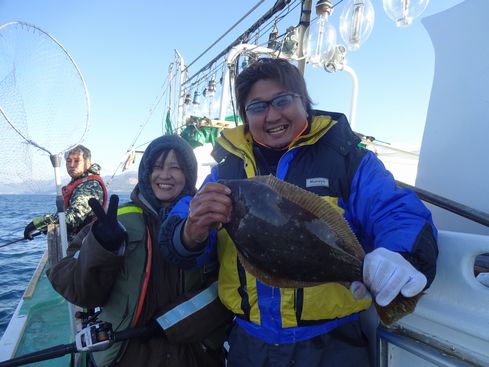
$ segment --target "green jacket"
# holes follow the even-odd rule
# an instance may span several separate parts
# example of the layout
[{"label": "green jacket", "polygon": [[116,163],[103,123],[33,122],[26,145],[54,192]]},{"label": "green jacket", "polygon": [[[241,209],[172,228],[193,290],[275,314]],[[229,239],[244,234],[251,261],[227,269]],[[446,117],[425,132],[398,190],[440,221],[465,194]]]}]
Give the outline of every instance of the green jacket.
[{"label": "green jacket", "polygon": [[[55,289],[72,303],[84,307],[102,306],[102,311],[98,318],[112,323],[114,331],[120,331],[128,328],[145,326],[159,317],[168,319],[168,315],[177,314],[186,302],[209,287],[216,280],[216,274],[203,274],[199,268],[194,271],[185,271],[173,265],[168,264],[161,256],[154,239],[159,227],[159,222],[142,203],[130,203],[119,207],[118,218],[127,230],[128,241],[123,255],[118,255],[104,249],[92,234],[91,226],[85,227],[80,234],[75,237],[68,249],[68,255],[49,271],[48,275]],[[166,337],[158,336],[143,340],[134,338],[124,342],[115,344],[107,350],[92,354],[98,366],[223,366],[221,350],[214,351],[208,348],[207,336],[231,320],[231,316],[216,296],[208,301],[202,308],[195,310],[165,327]]]}]

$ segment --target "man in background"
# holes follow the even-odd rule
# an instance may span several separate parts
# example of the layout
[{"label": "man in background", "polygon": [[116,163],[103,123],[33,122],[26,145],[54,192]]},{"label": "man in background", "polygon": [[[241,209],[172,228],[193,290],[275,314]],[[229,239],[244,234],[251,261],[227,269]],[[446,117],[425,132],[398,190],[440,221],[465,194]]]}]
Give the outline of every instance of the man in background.
[{"label": "man in background", "polygon": [[[68,239],[69,240],[84,226],[93,220],[94,214],[88,203],[90,198],[96,198],[105,208],[107,200],[107,192],[106,187],[100,175],[101,167],[95,163],[91,164],[91,153],[89,149],[82,145],[78,145],[65,153],[66,167],[67,171],[71,178],[70,182],[62,188],[62,193],[64,201]],[[48,214],[35,217],[25,228],[24,233],[24,239],[33,240],[33,234],[38,231],[46,233],[48,224],[54,224],[58,222],[58,215],[56,214]]]}]

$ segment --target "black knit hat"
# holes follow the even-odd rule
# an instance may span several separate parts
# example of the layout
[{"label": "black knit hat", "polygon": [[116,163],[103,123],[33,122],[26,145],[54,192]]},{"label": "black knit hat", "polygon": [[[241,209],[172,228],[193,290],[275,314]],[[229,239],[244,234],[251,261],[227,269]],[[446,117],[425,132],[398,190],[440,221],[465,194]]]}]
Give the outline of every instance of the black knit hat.
[{"label": "black knit hat", "polygon": [[194,194],[197,177],[197,161],[191,145],[178,135],[164,135],[152,141],[145,150],[140,163],[138,173],[138,185],[141,193],[150,203],[155,209],[159,209],[161,205],[159,201],[154,194],[151,186],[150,177],[154,163],[160,156],[162,152],[172,150],[176,151],[180,163],[184,165],[183,169],[186,176],[186,183],[184,188],[182,194]]}]

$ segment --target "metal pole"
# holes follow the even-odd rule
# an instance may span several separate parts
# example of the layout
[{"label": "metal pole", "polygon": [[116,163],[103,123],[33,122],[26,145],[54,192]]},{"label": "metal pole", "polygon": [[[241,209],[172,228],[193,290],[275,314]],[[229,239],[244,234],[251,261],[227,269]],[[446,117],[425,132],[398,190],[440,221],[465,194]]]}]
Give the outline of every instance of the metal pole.
[{"label": "metal pole", "polygon": [[[176,70],[178,70],[179,74],[179,84],[178,88],[175,88],[174,97],[175,95],[175,101],[177,101],[177,116],[175,128],[181,126],[185,124],[184,118],[185,116],[184,105],[185,95],[183,94],[183,90],[182,86],[185,82],[187,77],[187,68],[185,65],[184,60],[181,54],[175,48],[175,59],[177,66]],[[177,71],[174,72],[177,73]]]},{"label": "metal pole", "polygon": [[[60,169],[62,158],[61,152],[60,154],[50,156],[51,161],[54,168],[56,186],[57,190],[56,202],[59,226],[60,231],[61,247],[62,258],[66,256],[67,252],[67,235],[66,216],[64,210],[64,202],[62,194],[61,179]],[[71,334],[74,336],[76,333],[76,320],[74,316],[74,305],[68,302],[68,310],[71,330]]]},{"label": "metal pole", "polygon": [[441,196],[420,188],[412,186],[408,184],[398,181],[396,181],[397,185],[403,188],[407,188],[415,192],[420,199],[427,202],[456,214],[463,217],[471,220],[475,222],[483,225],[489,228],[489,213],[483,212],[460,203]]},{"label": "metal pole", "polygon": [[303,3],[300,21],[299,34],[299,42],[298,55],[299,57],[298,68],[302,75],[304,74],[305,66],[305,62],[303,50],[303,46],[304,42],[303,40],[305,32],[310,25],[311,13],[311,8],[312,0],[304,0]]},{"label": "metal pole", "polygon": [[61,153],[54,155],[54,154],[50,156],[51,162],[53,166],[54,170],[56,187],[57,196],[56,197],[56,204],[59,224],[61,240],[62,256],[66,256],[67,244],[67,236],[66,217],[64,211],[64,202],[62,194],[61,183],[61,178],[60,169],[62,158]]},{"label": "metal pole", "polygon": [[351,129],[355,131],[356,127],[356,112],[357,108],[358,90],[358,78],[356,72],[349,66],[345,64],[343,66],[343,71],[344,71],[349,74],[352,80],[352,89],[351,104],[349,121],[351,126]]}]

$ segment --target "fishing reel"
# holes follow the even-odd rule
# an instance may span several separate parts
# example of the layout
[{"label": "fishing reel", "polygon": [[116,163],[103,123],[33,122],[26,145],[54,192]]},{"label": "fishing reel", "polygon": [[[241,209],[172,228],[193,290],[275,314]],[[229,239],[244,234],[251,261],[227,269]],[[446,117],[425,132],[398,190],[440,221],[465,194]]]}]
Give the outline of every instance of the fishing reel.
[{"label": "fishing reel", "polygon": [[75,314],[75,318],[80,320],[82,324],[82,328],[84,328],[90,324],[98,321],[97,317],[98,317],[102,310],[101,307],[97,307],[93,308],[90,308],[85,311],[78,310]]},{"label": "fishing reel", "polygon": [[91,352],[104,350],[108,348],[112,345],[114,339],[113,337],[114,333],[113,332],[111,323],[100,321],[96,321],[90,323],[82,329],[76,334],[75,339],[76,348],[78,352]]}]

